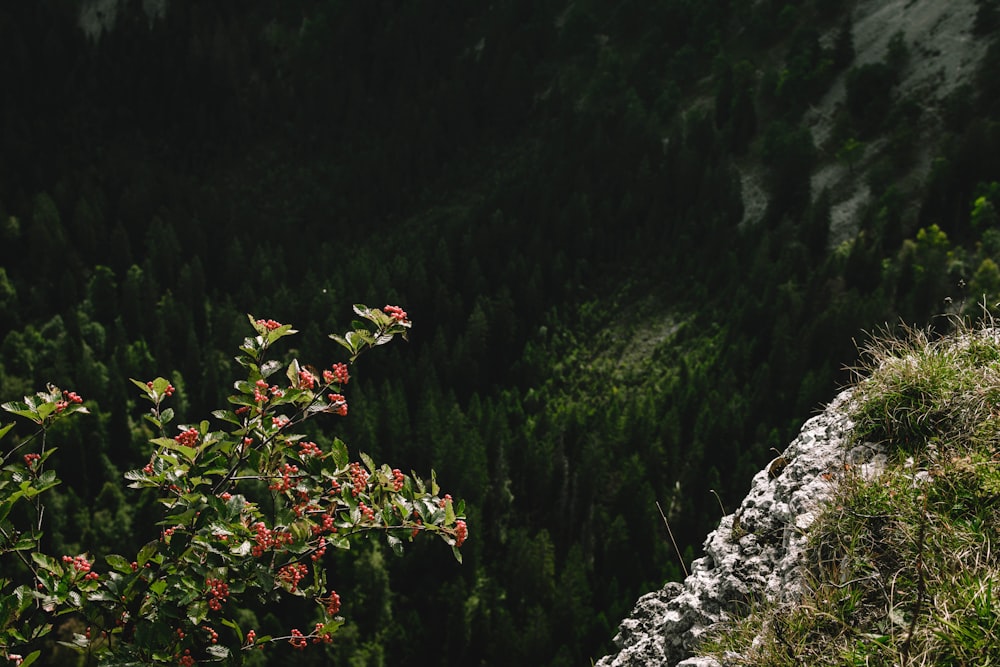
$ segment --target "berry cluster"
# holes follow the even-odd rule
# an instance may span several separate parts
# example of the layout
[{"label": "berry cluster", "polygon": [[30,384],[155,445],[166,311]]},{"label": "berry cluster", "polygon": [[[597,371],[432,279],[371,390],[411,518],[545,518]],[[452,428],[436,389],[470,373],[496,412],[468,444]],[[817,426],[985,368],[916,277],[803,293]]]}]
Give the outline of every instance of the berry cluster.
[{"label": "berry cluster", "polygon": [[303,369],[298,372],[298,388],[304,390],[310,390],[314,389],[316,382],[316,377],[308,370]]},{"label": "berry cluster", "polygon": [[318,541],[317,546],[314,552],[311,556],[311,560],[315,562],[321,559],[325,555],[326,549],[326,542],[325,537],[320,536]]},{"label": "berry cluster", "polygon": [[207,578],[206,582],[209,608],[215,611],[221,610],[222,605],[227,599],[229,595],[229,585],[217,578]]},{"label": "berry cluster", "polygon": [[255,532],[255,544],[251,549],[252,556],[261,557],[268,549],[281,549],[283,546],[291,544],[294,538],[291,532],[267,529],[263,522],[258,522],[252,526]]},{"label": "berry cluster", "polygon": [[371,522],[375,522],[375,513],[374,509],[369,507],[363,502],[358,502],[358,508],[362,516],[366,521]]},{"label": "berry cluster", "polygon": [[313,635],[313,644],[324,643],[331,643],[333,638],[331,633],[322,631],[324,626],[320,621],[315,624],[315,629]]},{"label": "berry cluster", "polygon": [[301,458],[312,456],[322,456],[322,451],[316,443],[309,441],[300,443],[299,454]]},{"label": "berry cluster", "polygon": [[346,416],[348,411],[347,403],[345,398],[342,394],[336,393],[332,393],[327,396],[331,404],[331,409],[341,416]]},{"label": "berry cluster", "polygon": [[265,319],[260,319],[256,320],[256,325],[263,327],[269,331],[275,330],[281,327],[281,323],[280,323],[272,319],[263,320]]},{"label": "berry cluster", "polygon": [[268,383],[262,379],[260,379],[255,382],[254,397],[255,403],[263,403],[269,401],[268,390]]},{"label": "berry cluster", "polygon": [[350,378],[347,365],[343,363],[335,363],[329,371],[324,371],[324,380],[329,384],[335,382],[341,385],[346,385]]},{"label": "berry cluster", "polygon": [[84,579],[89,581],[98,579],[99,575],[96,573],[91,571],[92,563],[87,560],[83,555],[73,556],[63,555],[62,560],[64,563],[71,564],[73,568],[76,572],[84,573]]},{"label": "berry cluster", "polygon": [[466,540],[468,535],[468,531],[466,522],[460,519],[456,521],[455,530],[455,538],[456,536],[455,545],[457,547],[461,547]]},{"label": "berry cluster", "polygon": [[349,466],[349,473],[351,477],[352,485],[352,495],[356,497],[367,488],[369,473],[364,469],[360,463],[356,462],[352,462]]},{"label": "berry cluster", "polygon": [[189,428],[173,438],[177,443],[183,446],[192,447],[197,444],[198,439],[200,434],[197,428]]},{"label": "berry cluster", "polygon": [[382,309],[397,322],[407,322],[407,313],[403,309],[398,306],[387,305]]},{"label": "berry cluster", "polygon": [[289,643],[293,648],[300,649],[305,649],[307,645],[307,638],[297,629],[292,629],[290,634]]},{"label": "berry cluster", "polygon": [[29,468],[33,466],[40,458],[40,454],[36,453],[29,453],[25,454],[23,458],[25,463]]},{"label": "berry cluster", "polygon": [[318,600],[324,604],[326,613],[331,617],[336,615],[340,611],[341,605],[341,599],[339,595],[336,591],[331,590],[327,598]]},{"label": "berry cluster", "polygon": [[63,390],[62,395],[62,400],[57,401],[55,411],[57,413],[64,411],[71,404],[80,404],[84,401],[76,392]]},{"label": "berry cluster", "polygon": [[321,524],[311,526],[311,530],[314,535],[318,535],[325,532],[336,532],[337,530],[334,524],[334,519],[332,514],[327,513],[322,515]]},{"label": "berry cluster", "polygon": [[256,631],[252,629],[246,633],[246,644],[249,646],[254,644],[256,640]]},{"label": "berry cluster", "polygon": [[403,473],[397,468],[392,470],[393,478],[392,483],[392,487],[395,492],[399,492],[403,487],[405,483],[405,477]]},{"label": "berry cluster", "polygon": [[278,578],[288,584],[291,592],[295,592],[298,588],[299,582],[308,574],[308,570],[307,566],[301,563],[289,563],[279,569],[278,574]]},{"label": "berry cluster", "polygon": [[299,471],[298,467],[292,464],[284,463],[282,469],[282,474],[281,478],[274,481],[269,485],[269,489],[279,491],[286,491],[292,488],[293,482]]}]

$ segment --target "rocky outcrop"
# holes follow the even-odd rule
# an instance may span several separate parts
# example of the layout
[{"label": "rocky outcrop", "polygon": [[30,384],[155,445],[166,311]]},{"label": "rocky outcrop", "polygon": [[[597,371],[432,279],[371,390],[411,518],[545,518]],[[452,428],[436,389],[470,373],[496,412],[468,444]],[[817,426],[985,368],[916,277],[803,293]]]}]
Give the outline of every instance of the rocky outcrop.
[{"label": "rocky outcrop", "polygon": [[601,658],[596,667],[645,667],[656,665],[687,667],[710,667],[717,664],[712,659],[696,656],[699,640],[710,626],[746,608],[748,600],[794,601],[802,589],[803,554],[810,528],[825,502],[832,494],[837,477],[848,467],[866,476],[875,474],[885,466],[886,454],[873,444],[854,444],[849,438],[851,423],[843,408],[850,395],[845,390],[820,414],[807,421],[789,447],[753,478],[751,490],[735,512],[724,517],[704,543],[705,556],[695,561],[684,584],[672,583],[640,598],[629,617],[623,621],[615,638],[618,653]]}]

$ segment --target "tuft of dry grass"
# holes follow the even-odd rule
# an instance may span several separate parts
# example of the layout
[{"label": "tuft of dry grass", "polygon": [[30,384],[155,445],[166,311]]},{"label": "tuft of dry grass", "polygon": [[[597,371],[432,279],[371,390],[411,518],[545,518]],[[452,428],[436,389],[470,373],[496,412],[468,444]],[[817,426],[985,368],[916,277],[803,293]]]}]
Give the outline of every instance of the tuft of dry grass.
[{"label": "tuft of dry grass", "polygon": [[1000,665],[1000,497],[1000,332],[989,325],[943,337],[911,330],[902,338],[881,337],[869,345],[849,407],[856,441],[881,441],[895,453],[884,473],[874,478],[849,472],[840,478],[835,496],[811,528],[808,552],[808,591],[796,605],[757,604],[745,617],[718,625],[701,651],[726,665],[909,666],[940,665]]}]

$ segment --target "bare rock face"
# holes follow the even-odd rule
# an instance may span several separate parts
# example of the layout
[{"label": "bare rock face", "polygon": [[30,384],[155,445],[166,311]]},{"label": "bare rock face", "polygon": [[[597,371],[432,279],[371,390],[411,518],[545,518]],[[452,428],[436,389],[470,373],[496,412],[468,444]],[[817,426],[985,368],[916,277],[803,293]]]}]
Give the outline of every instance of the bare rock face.
[{"label": "bare rock face", "polygon": [[724,517],[704,543],[705,556],[695,561],[684,584],[672,583],[639,599],[629,617],[623,621],[614,640],[620,651],[597,662],[597,667],[647,667],[653,665],[685,667],[718,667],[713,659],[697,656],[698,642],[710,625],[746,609],[748,601],[764,599],[777,602],[795,601],[801,591],[803,556],[810,527],[833,491],[836,479],[847,467],[874,476],[885,466],[886,454],[874,445],[854,445],[848,438],[852,424],[843,409],[850,392],[844,391],[823,412],[806,422],[791,445],[754,477],[751,490],[735,512]]}]

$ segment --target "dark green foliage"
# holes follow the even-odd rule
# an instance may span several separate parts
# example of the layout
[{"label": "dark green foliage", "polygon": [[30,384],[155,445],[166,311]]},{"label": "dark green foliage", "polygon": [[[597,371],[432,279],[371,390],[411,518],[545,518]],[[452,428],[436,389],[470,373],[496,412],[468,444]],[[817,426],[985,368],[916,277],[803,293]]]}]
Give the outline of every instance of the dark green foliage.
[{"label": "dark green foliage", "polygon": [[810,131],[805,127],[797,127],[778,121],[769,126],[764,134],[762,148],[762,157],[769,166],[770,172],[771,199],[769,203],[768,218],[776,222],[784,215],[795,219],[802,213],[809,201],[811,188],[809,175],[816,159],[816,152]]},{"label": "dark green foliage", "polygon": [[[957,281],[993,293],[996,231],[970,221],[978,185],[1000,181],[995,44],[978,79],[953,93],[943,115],[949,136],[917,197],[892,189],[921,141],[919,108],[892,98],[906,46],[898,41],[888,63],[853,68],[835,147],[817,146],[800,118],[854,59],[847,2],[801,2],[336,2],[204,3],[176,0],[162,19],[146,21],[139,3],[127,3],[119,28],[93,43],[82,37],[67,3],[15,3],[0,10],[3,43],[0,160],[0,388],[6,401],[52,380],[98,399],[95,417],[64,437],[62,507],[86,507],[78,522],[70,509],[51,536],[55,547],[105,542],[122,520],[139,541],[151,515],[141,498],[108,495],[106,483],[148,459],[143,421],[120,379],[169,375],[178,390],[178,419],[216,405],[233,379],[230,351],[248,310],[320,332],[337,329],[344,299],[402,304],[419,325],[409,344],[360,364],[345,436],[404,469],[431,467],[470,503],[471,537],[461,569],[419,552],[405,562],[366,553],[357,569],[338,561],[330,572],[352,587],[357,621],[330,655],[341,662],[424,664],[426,636],[440,637],[445,664],[584,664],[608,650],[615,626],[638,595],[682,573],[654,504],[665,507],[682,550],[692,556],[720,513],[712,488],[731,510],[754,474],[839,383],[861,330],[898,316],[922,322],[963,298]],[[865,141],[850,169],[866,169],[874,202],[858,236],[834,251],[830,193],[811,193],[810,173],[851,138]],[[769,200],[763,220],[744,220],[740,176],[749,164],[763,164]],[[890,147],[872,177],[864,153],[886,127]],[[296,350],[298,358],[324,359],[329,348]]]},{"label": "dark green foliage", "polygon": [[868,137],[883,127],[892,104],[892,90],[896,75],[890,66],[884,63],[870,63],[853,69],[848,73],[846,106],[852,116],[861,137]]},{"label": "dark green foliage", "polygon": [[986,36],[992,35],[1000,25],[1000,7],[996,0],[977,0],[977,9],[974,22],[974,31],[977,35]]}]

